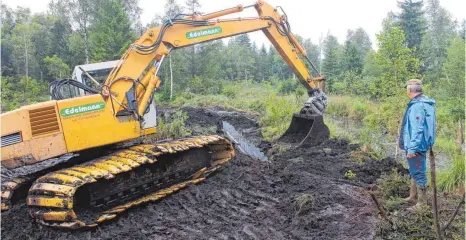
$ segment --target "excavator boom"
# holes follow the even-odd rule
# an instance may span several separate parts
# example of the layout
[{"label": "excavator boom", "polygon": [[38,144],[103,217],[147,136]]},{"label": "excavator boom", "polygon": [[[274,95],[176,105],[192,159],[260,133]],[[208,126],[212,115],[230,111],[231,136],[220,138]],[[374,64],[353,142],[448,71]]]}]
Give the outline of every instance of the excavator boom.
[{"label": "excavator boom", "polygon": [[[183,18],[176,18],[169,21],[160,26],[149,29],[130,47],[121,59],[120,63],[108,77],[105,82],[105,88],[117,93],[126,92],[115,97],[122,104],[115,107],[117,112],[124,112],[130,109],[136,111],[130,102],[142,97],[147,90],[145,87],[160,67],[164,58],[173,50],[192,45],[256,31],[263,31],[272,44],[309,93],[318,93],[324,95],[318,88],[324,88],[325,79],[321,76],[312,77],[303,60],[307,59],[306,52],[291,32],[285,15],[280,15],[278,11],[263,1],[259,1],[255,4],[247,7],[255,7],[259,16],[249,18],[211,19],[242,11],[246,8],[241,6],[205,15],[194,15]],[[311,109],[318,115],[322,115],[327,102],[321,102],[317,109]],[[133,89],[135,81],[138,85]],[[141,102],[144,107],[147,103]],[[130,81],[120,81],[125,79]]]}]

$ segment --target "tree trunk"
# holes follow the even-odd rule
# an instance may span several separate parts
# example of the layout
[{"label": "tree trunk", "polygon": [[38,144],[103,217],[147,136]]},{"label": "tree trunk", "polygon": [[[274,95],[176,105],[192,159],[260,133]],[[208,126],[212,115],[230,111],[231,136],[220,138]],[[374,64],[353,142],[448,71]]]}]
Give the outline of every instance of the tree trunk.
[{"label": "tree trunk", "polygon": [[171,55],[169,55],[169,59],[170,75],[170,100],[172,100],[173,94],[173,77],[172,66]]},{"label": "tree trunk", "polygon": [[85,50],[86,64],[90,63],[89,62],[89,40],[88,31],[86,27],[84,30],[84,36],[85,46]]},{"label": "tree trunk", "polygon": [[[398,89],[398,85],[397,72],[396,65],[394,62],[393,64],[395,80],[395,89]],[[395,142],[397,143],[395,147],[395,160],[398,160],[398,156],[399,148],[398,140]],[[398,136],[400,135],[401,127],[401,123],[400,118],[399,116],[395,116],[398,118]],[[398,101],[395,103],[399,103],[397,102],[400,100],[396,100]]]},{"label": "tree trunk", "polygon": [[25,73],[27,78],[26,79],[26,86],[28,86],[28,56],[27,45],[26,40],[25,33],[23,33],[23,39],[25,54]]},{"label": "tree trunk", "polygon": [[439,221],[438,216],[437,194],[436,181],[435,160],[435,158],[432,147],[431,147],[429,152],[430,164],[431,177],[432,195],[432,205],[433,214],[434,228],[437,238],[438,239],[442,239],[442,233],[440,229]]},{"label": "tree trunk", "polygon": [[192,46],[191,49],[191,64],[190,62],[191,66],[191,76],[193,80],[196,75],[196,71],[195,54],[196,54],[195,50],[195,46]]},{"label": "tree trunk", "polygon": [[245,68],[244,74],[245,74],[246,88],[248,87],[248,78],[247,71]]}]

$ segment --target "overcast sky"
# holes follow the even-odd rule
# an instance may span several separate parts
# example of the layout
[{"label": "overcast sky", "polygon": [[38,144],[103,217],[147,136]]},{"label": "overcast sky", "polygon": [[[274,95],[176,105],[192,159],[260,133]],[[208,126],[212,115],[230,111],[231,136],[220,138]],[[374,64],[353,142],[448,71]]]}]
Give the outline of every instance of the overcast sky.
[{"label": "overcast sky", "polygon": [[[367,32],[371,38],[374,48],[375,42],[375,34],[381,30],[381,23],[389,11],[399,12],[396,0],[296,0],[267,0],[267,2],[273,6],[280,6],[286,11],[291,27],[293,33],[311,39],[314,43],[318,43],[320,37],[329,33],[338,37],[340,43],[343,43],[348,29],[354,29],[361,27]],[[143,11],[141,16],[141,20],[144,25],[152,20],[155,14],[163,14],[163,10],[166,0],[139,0],[139,4]],[[256,1],[246,0],[200,0],[202,13],[206,13],[232,7],[239,4],[248,5],[252,4]],[[49,0],[0,0],[9,7],[15,8],[16,6],[29,7],[33,13],[46,11]],[[466,18],[466,1],[462,0],[440,0],[441,5],[451,13],[454,19],[462,20]],[[268,46],[268,40],[263,36],[262,32],[250,33],[251,39],[259,45],[265,42]],[[258,16],[253,7],[239,14],[232,15],[232,17],[245,16]],[[184,4],[185,0],[178,0],[179,3]]]}]

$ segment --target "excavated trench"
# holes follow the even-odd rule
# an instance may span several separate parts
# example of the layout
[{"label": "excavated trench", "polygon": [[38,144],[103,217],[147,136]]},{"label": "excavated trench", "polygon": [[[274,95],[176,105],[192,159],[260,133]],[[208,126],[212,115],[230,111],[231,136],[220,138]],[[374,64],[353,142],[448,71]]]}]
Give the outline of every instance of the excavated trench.
[{"label": "excavated trench", "polygon": [[[211,134],[217,131],[219,122],[226,121],[256,146],[265,146],[262,150],[268,152],[269,161],[261,161],[253,159],[237,151],[237,156],[223,168],[201,184],[192,186],[163,200],[132,209],[115,220],[91,230],[67,231],[41,226],[27,215],[27,206],[23,203],[15,204],[10,211],[1,214],[1,238],[5,239],[373,239],[377,220],[375,207],[368,196],[364,194],[364,187],[373,183],[384,172],[390,172],[393,167],[402,168],[391,159],[379,161],[367,159],[362,164],[351,161],[350,153],[359,147],[341,139],[332,139],[317,147],[306,147],[295,149],[277,148],[278,143],[266,143],[262,138],[256,116],[217,108],[213,109],[182,108],[189,115],[186,124],[194,134]],[[356,174],[356,180],[347,180],[344,175],[349,169]],[[162,109],[159,114],[168,116],[174,109]],[[296,204],[304,195],[307,200]]]}]

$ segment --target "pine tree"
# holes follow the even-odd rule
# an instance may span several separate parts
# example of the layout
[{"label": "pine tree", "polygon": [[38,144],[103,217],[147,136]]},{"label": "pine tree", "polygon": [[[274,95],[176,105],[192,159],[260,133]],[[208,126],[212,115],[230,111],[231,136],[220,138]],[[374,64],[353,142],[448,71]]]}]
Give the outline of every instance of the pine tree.
[{"label": "pine tree", "polygon": [[257,72],[256,79],[261,82],[263,81],[267,81],[271,75],[270,66],[268,66],[268,53],[264,43],[263,43],[257,54],[256,63],[257,61]]},{"label": "pine tree", "polygon": [[324,42],[323,52],[324,58],[322,61],[322,69],[323,75],[327,76],[327,87],[331,90],[333,83],[340,73],[339,62],[339,56],[340,46],[336,37],[332,35],[328,35]]},{"label": "pine tree", "polygon": [[355,44],[356,47],[359,54],[364,58],[368,52],[372,49],[372,43],[369,37],[369,36],[365,30],[361,28],[358,28],[354,31],[350,30],[348,31],[347,40],[348,40]]},{"label": "pine tree", "polygon": [[[320,49],[318,45],[312,43],[311,39],[305,39],[302,41],[302,45],[305,49],[308,56],[308,57],[316,68],[318,70],[319,70],[321,62]],[[314,77],[318,75],[315,71],[310,65],[307,61],[304,61],[308,69]]]},{"label": "pine tree", "polygon": [[422,9],[423,7],[423,0],[416,1],[410,0],[405,0],[402,2],[398,2],[398,6],[402,10],[400,14],[396,15],[398,22],[403,30],[405,34],[405,40],[407,47],[412,49],[417,48],[418,51],[426,28],[425,21],[423,15],[424,13]]},{"label": "pine tree", "polygon": [[104,1],[102,7],[98,12],[98,18],[91,30],[90,41],[92,48],[92,60],[96,62],[119,59],[136,37],[131,27],[131,24],[127,15],[124,10],[123,0],[116,0],[114,1]]},{"label": "pine tree", "polygon": [[343,54],[341,57],[341,61],[340,68],[343,72],[346,71],[352,71],[357,74],[359,74],[362,72],[364,61],[364,57],[358,50],[355,43],[354,43],[350,41],[346,41],[344,47]]}]

